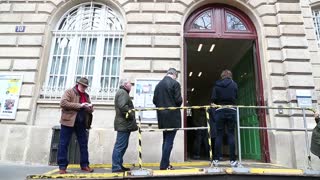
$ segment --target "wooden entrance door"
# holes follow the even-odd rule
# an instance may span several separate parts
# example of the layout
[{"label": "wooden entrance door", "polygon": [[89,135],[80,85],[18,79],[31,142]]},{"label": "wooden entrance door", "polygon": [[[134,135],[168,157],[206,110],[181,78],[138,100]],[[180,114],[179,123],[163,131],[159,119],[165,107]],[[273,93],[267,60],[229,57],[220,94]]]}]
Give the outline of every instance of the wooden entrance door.
[{"label": "wooden entrance door", "polygon": [[[234,79],[238,84],[239,89],[238,90],[238,94],[237,105],[250,105],[254,106],[257,105],[256,94],[255,96],[256,91],[255,82],[256,76],[255,78],[253,59],[253,52],[251,47],[247,52],[241,59],[239,63],[235,66],[233,70],[232,69]],[[241,146],[242,158],[248,159],[261,160],[261,153],[260,134],[259,130],[251,129],[241,129],[240,134],[241,142]],[[247,127],[259,127],[259,121],[258,114],[256,109],[240,109],[239,116],[240,114],[240,125]]]},{"label": "wooden entrance door", "polygon": [[[197,38],[230,39],[237,39],[252,40],[256,45],[258,40],[255,28],[249,17],[244,13],[238,9],[224,4],[211,4],[204,7],[197,9],[187,20],[184,27],[184,35],[185,39],[192,38]],[[250,100],[249,104],[242,104],[245,105],[249,105],[253,104],[262,106],[264,105],[263,90],[261,72],[261,68],[259,56],[259,52],[254,51],[255,47],[254,44],[251,53],[251,70],[250,75],[251,77],[250,82],[241,81],[239,86],[243,86],[244,91],[250,90]],[[243,141],[253,141],[253,144],[246,143],[242,144],[245,157],[252,159],[262,159],[268,163],[270,159],[268,148],[268,143],[267,134],[265,131],[261,132],[253,130],[254,131],[243,131],[241,134]],[[266,123],[264,110],[257,111],[253,110],[248,110],[247,112],[243,110],[242,125],[252,125],[265,127]],[[184,75],[185,95],[187,94],[187,73]],[[188,72],[186,67],[187,63],[187,58],[185,58],[184,72]],[[245,99],[240,99],[239,102]],[[254,143],[254,148],[251,147]]]}]

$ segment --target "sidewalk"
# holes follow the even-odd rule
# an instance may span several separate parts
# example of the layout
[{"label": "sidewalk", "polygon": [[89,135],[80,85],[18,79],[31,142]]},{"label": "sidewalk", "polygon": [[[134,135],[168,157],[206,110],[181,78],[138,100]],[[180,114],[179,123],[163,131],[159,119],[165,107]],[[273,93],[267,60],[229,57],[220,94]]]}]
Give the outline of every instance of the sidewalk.
[{"label": "sidewalk", "polygon": [[89,165],[96,170],[94,173],[85,173],[79,170],[79,165],[69,165],[68,168],[69,174],[58,175],[58,166],[40,165],[28,165],[10,162],[0,161],[0,180],[25,180],[29,174],[34,176],[29,176],[29,179],[71,179],[69,178],[78,179],[119,179],[123,178],[128,179],[134,179],[138,176],[148,179],[158,178],[163,179],[175,178],[183,180],[198,178],[214,178],[212,176],[218,180],[227,178],[227,176],[238,178],[237,176],[248,176],[247,179],[251,176],[268,179],[276,179],[286,175],[286,178],[282,179],[295,178],[300,180],[309,179],[319,179],[320,175],[320,172],[314,175],[306,175],[304,170],[298,169],[286,168],[282,166],[274,164],[248,161],[244,162],[243,163],[244,168],[231,168],[228,161],[221,161],[218,167],[209,168],[210,164],[208,161],[171,163],[175,168],[175,170],[166,170],[168,171],[159,170],[159,163],[144,163],[143,166],[144,174],[142,175],[137,164],[123,164],[127,167],[131,168],[131,171],[126,173],[111,173],[111,164],[95,164]]},{"label": "sidewalk", "polygon": [[8,162],[4,161],[0,161],[0,180],[22,180],[26,179],[27,175],[36,174],[42,174],[57,168],[57,166],[41,165],[28,165],[16,163]]}]

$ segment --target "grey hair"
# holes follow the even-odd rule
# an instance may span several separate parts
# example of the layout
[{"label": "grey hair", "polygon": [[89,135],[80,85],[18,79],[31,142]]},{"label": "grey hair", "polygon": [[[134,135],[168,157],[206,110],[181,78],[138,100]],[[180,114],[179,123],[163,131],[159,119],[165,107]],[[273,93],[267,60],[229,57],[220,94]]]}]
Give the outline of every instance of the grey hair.
[{"label": "grey hair", "polygon": [[129,82],[129,79],[125,78],[126,79],[121,79],[119,83],[120,86],[124,86],[125,84]]},{"label": "grey hair", "polygon": [[167,76],[168,74],[175,75],[177,76],[178,74],[177,70],[174,68],[169,68],[167,72]]}]

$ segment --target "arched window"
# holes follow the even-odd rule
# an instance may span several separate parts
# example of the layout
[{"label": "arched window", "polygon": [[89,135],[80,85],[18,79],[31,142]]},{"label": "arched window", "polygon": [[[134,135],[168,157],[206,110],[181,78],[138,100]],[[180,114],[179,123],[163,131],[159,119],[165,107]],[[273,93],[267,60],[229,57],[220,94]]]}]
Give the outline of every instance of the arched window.
[{"label": "arched window", "polygon": [[236,16],[228,12],[226,14],[226,22],[227,30],[230,31],[247,31],[246,25]]},{"label": "arched window", "polygon": [[185,37],[196,37],[219,38],[250,38],[255,39],[256,37],[255,29],[252,24],[247,20],[249,19],[246,14],[240,13],[234,8],[225,6],[221,4],[215,4],[214,6],[210,5],[192,13],[186,22],[185,27]]},{"label": "arched window", "polygon": [[192,29],[201,30],[207,30],[212,29],[212,23],[213,25],[212,18],[212,10],[208,10],[204,12],[193,21],[191,29],[192,27]]},{"label": "arched window", "polygon": [[65,89],[70,87],[75,84],[76,80],[83,76],[89,78],[89,90],[93,97],[105,99],[113,98],[114,92],[118,88],[121,52],[123,33],[123,26],[121,21],[117,14],[109,7],[102,4],[90,3],[86,3],[75,7],[67,12],[61,19],[53,33],[52,45],[45,84],[42,90],[41,98],[56,97],[61,95]]},{"label": "arched window", "polygon": [[319,47],[320,45],[320,8],[318,7],[316,7],[312,9],[312,12],[314,24],[315,32],[318,44]]}]

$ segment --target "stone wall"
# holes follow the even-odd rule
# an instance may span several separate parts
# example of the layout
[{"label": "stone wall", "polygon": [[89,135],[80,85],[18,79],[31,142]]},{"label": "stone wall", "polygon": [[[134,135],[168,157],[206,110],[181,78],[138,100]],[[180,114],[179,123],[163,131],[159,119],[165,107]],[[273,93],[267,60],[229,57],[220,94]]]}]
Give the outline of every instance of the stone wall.
[{"label": "stone wall", "polygon": [[[166,70],[170,67],[174,67],[184,73],[183,25],[190,14],[196,9],[204,5],[212,3],[225,3],[236,7],[245,12],[252,20],[257,30],[264,92],[264,101],[271,106],[296,106],[297,102],[295,95],[296,89],[309,89],[313,95],[314,106],[317,107],[320,89],[319,80],[319,54],[312,19],[309,0],[303,0],[207,0],[99,0],[98,2],[110,5],[125,18],[125,45],[121,68],[121,76],[133,80],[143,77],[162,78]],[[0,160],[4,160],[43,163],[47,163],[52,126],[58,124],[59,116],[59,109],[57,101],[53,102],[39,101],[39,90],[42,85],[46,74],[51,41],[51,32],[62,15],[71,7],[86,1],[54,0],[33,1],[23,0],[13,0],[0,3],[0,73],[22,73],[24,77],[17,117],[14,121],[2,120],[1,125],[0,147],[6,147],[1,149]],[[112,101],[98,106],[95,116],[98,120],[94,124],[90,134],[90,150],[92,163],[105,163],[110,162],[112,148],[115,138],[111,122],[114,115],[112,108]],[[269,149],[272,162],[295,167],[305,167],[305,151],[302,147],[304,134],[298,133],[269,131]],[[303,127],[301,112],[295,111],[285,111],[281,114],[276,110],[269,110],[267,116],[267,124],[273,127],[291,127],[299,128]],[[160,141],[156,140],[157,145],[151,147],[147,145],[143,147],[146,152],[145,162],[159,162],[160,148]],[[179,133],[173,152],[173,159],[177,161],[183,161],[184,155],[184,146],[183,133]],[[126,159],[130,161],[136,161],[136,134],[132,134],[130,148]],[[144,135],[146,144],[154,143],[154,139],[161,139],[161,134],[156,133],[151,135]],[[314,124],[312,114],[308,113],[307,121],[308,127],[312,128]],[[15,33],[16,25],[25,25],[25,32]],[[39,153],[39,157],[31,156],[30,151]],[[318,1],[312,0],[311,5],[318,4]],[[183,75],[179,80],[183,86]],[[11,154],[13,149],[17,149],[16,153]],[[35,145],[39,146],[37,150],[33,150]],[[155,151],[157,156],[152,156]]]}]

